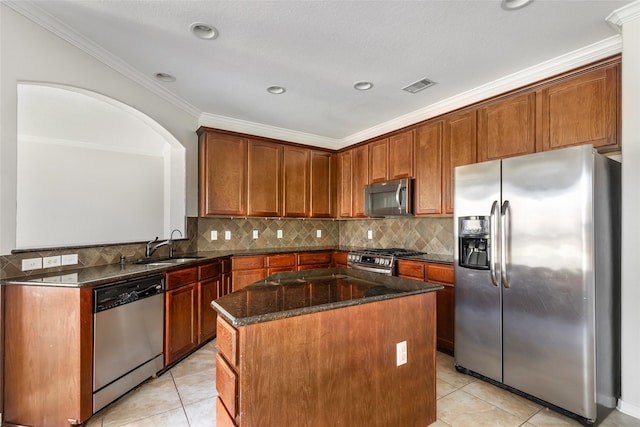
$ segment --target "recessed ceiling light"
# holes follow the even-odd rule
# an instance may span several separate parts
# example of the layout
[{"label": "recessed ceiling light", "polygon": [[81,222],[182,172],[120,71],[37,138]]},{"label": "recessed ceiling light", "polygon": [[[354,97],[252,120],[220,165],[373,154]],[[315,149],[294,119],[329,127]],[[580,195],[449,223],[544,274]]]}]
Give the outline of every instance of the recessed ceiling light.
[{"label": "recessed ceiling light", "polygon": [[272,94],[276,94],[277,95],[282,94],[286,92],[286,90],[284,87],[278,86],[271,86],[267,88],[267,91]]},{"label": "recessed ceiling light", "polygon": [[154,75],[154,77],[158,80],[159,80],[163,82],[174,82],[176,81],[176,77],[170,74],[161,72],[159,72]]},{"label": "recessed ceiling light", "polygon": [[374,87],[373,83],[366,81],[357,81],[353,86],[356,90],[363,91],[369,90],[370,89]]},{"label": "recessed ceiling light", "polygon": [[534,1],[532,0],[502,0],[501,5],[501,7],[505,10],[514,10],[522,8],[532,3]]},{"label": "recessed ceiling light", "polygon": [[218,37],[219,34],[217,29],[209,24],[201,23],[193,23],[190,28],[190,31],[197,37],[201,39],[208,40],[212,40]]}]

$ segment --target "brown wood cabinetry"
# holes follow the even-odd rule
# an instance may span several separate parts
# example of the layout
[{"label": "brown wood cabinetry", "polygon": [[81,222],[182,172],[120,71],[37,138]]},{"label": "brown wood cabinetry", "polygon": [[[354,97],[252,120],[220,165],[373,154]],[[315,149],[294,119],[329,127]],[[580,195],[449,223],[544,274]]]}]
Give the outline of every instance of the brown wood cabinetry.
[{"label": "brown wood cabinetry", "polygon": [[281,170],[283,146],[278,144],[257,140],[250,140],[248,146],[248,171],[247,212],[248,216],[255,216],[274,217],[281,216],[282,211],[281,184]]},{"label": "brown wood cabinetry", "polygon": [[620,103],[619,95],[620,63],[615,63],[609,66],[574,76],[558,82],[542,90],[542,150],[547,150],[582,144],[591,144],[600,149],[615,149],[619,148],[620,117],[618,112]]},{"label": "brown wood cabinetry", "polygon": [[232,264],[232,282],[233,292],[255,282],[264,279],[266,274],[265,265],[265,256],[261,255],[255,256],[234,256],[231,258]]},{"label": "brown wood cabinetry", "polygon": [[347,262],[348,252],[340,251],[334,251],[332,255],[332,266],[335,267],[347,267]]},{"label": "brown wood cabinetry", "polygon": [[369,184],[369,145],[365,145],[353,149],[353,175],[352,199],[353,203],[352,212],[352,217],[365,217],[364,210],[364,191],[365,185]]},{"label": "brown wood cabinetry", "polygon": [[415,148],[415,162],[416,168],[414,194],[414,212],[417,216],[422,215],[439,214],[443,213],[442,183],[443,179],[442,158],[443,134],[443,121],[438,121],[421,126],[415,132],[416,137]]},{"label": "brown wood cabinetry", "polygon": [[92,291],[91,287],[71,288],[48,286],[3,286],[4,305],[4,401],[3,422],[15,425],[65,427],[84,422],[92,416],[93,354],[93,332]]},{"label": "brown wood cabinetry", "polygon": [[219,292],[219,296],[223,296],[228,294],[228,293],[232,292],[232,279],[231,258],[225,258],[221,260],[221,264],[222,274],[220,288]]},{"label": "brown wood cabinetry", "polygon": [[221,296],[220,293],[222,278],[222,265],[220,261],[216,261],[198,267],[199,289],[200,310],[199,325],[199,343],[202,343],[215,336],[216,332],[216,312],[211,306],[211,302]]},{"label": "brown wood cabinetry", "polygon": [[295,253],[287,253],[283,254],[268,255],[266,258],[267,276],[280,272],[287,272],[296,271],[296,262],[297,262]]},{"label": "brown wood cabinetry", "polygon": [[443,192],[444,214],[453,214],[453,188],[454,168],[458,166],[475,163],[476,159],[476,110],[453,114],[444,120],[443,139],[443,158],[442,163],[443,173],[442,184]]},{"label": "brown wood cabinetry", "polygon": [[330,268],[332,260],[332,251],[315,251],[313,252],[304,252],[298,253],[297,258],[297,267],[298,271],[303,270],[325,268]]},{"label": "brown wood cabinetry", "polygon": [[199,131],[199,206],[200,216],[221,215],[233,216],[246,214],[247,152],[247,140],[242,137],[207,131]]},{"label": "brown wood cabinetry", "polygon": [[[297,426],[304,424],[318,426],[341,425],[347,426],[384,425],[428,425],[436,420],[435,359],[435,295],[430,292],[406,297],[390,299],[243,326],[235,328],[220,317],[218,324],[218,356],[216,386],[218,391],[216,425],[251,426]],[[409,355],[406,366],[397,367],[389,352],[401,341],[407,341]],[[412,316],[398,316],[398,313],[412,313]],[[301,413],[305,422],[301,423]]]},{"label": "brown wood cabinetry", "polygon": [[536,152],[536,93],[529,93],[498,101],[478,109],[478,128],[477,132],[478,158],[479,162],[532,153]]},{"label": "brown wood cabinetry", "polygon": [[336,180],[335,165],[335,157],[332,153],[321,151],[311,150],[310,192],[310,217],[319,218],[330,218],[335,216]]},{"label": "brown wood cabinetry", "polygon": [[388,178],[392,180],[395,179],[410,178],[414,177],[414,131],[408,131],[393,136],[389,138]]},{"label": "brown wood cabinetry", "polygon": [[389,172],[388,168],[389,164],[389,139],[386,138],[381,140],[369,143],[369,160],[370,182],[372,183],[385,181],[389,179]]},{"label": "brown wood cabinetry", "polygon": [[309,216],[310,188],[310,166],[311,150],[293,146],[284,146],[283,153],[283,198],[284,202],[282,214],[287,217],[305,217]]},{"label": "brown wood cabinetry", "polygon": [[397,265],[397,275],[403,278],[438,283],[443,285],[445,288],[437,292],[437,348],[442,351],[453,354],[454,350],[455,306],[454,277],[454,266],[448,265],[409,260],[398,260]]},{"label": "brown wood cabinetry", "polygon": [[351,150],[340,153],[338,156],[338,172],[339,176],[338,183],[338,201],[339,217],[348,218],[352,216],[353,212],[353,154]]}]

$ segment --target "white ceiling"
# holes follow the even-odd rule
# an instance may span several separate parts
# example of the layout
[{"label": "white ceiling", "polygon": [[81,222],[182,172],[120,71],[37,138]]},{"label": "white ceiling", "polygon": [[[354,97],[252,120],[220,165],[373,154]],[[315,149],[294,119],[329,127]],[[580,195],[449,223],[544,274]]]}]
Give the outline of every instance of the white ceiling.
[{"label": "white ceiling", "polygon": [[[604,20],[612,12],[632,0],[536,0],[529,6],[515,11],[502,10],[499,0],[347,1],[237,1],[135,0],[8,1],[11,6],[137,80],[199,117],[200,124],[333,148],[339,148],[418,121],[523,84],[620,51],[619,34]],[[188,31],[195,21],[215,26],[221,35],[215,40],[199,40]],[[400,89],[426,76],[438,84],[414,95]],[[171,84],[152,80],[156,72],[170,73],[178,79]],[[365,92],[356,91],[352,85],[361,79],[374,82],[374,88]],[[265,89],[273,84],[286,87],[286,94],[270,95]]]}]

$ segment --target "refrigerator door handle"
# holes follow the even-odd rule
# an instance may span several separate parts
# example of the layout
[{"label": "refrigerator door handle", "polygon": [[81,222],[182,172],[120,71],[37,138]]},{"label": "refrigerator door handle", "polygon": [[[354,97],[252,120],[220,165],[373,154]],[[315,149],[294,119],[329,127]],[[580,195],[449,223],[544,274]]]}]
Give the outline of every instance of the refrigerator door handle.
[{"label": "refrigerator door handle", "polygon": [[499,287],[499,280],[497,270],[497,266],[498,252],[497,248],[498,238],[498,222],[499,206],[498,201],[494,201],[491,208],[490,223],[490,236],[491,240],[490,253],[490,272],[491,280],[494,286]]},{"label": "refrigerator door handle", "polygon": [[508,200],[503,202],[501,210],[501,281],[502,285],[506,288],[510,287],[508,276],[507,259],[507,255],[509,251],[508,245],[509,237],[509,226],[510,204]]}]

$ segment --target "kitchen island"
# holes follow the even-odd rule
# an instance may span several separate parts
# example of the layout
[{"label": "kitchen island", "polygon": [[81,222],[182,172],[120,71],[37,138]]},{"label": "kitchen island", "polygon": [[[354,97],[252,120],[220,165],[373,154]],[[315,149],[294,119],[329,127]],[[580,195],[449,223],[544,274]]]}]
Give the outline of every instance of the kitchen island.
[{"label": "kitchen island", "polygon": [[435,397],[436,290],[443,289],[441,285],[413,281],[350,269],[337,268],[277,274],[214,301],[211,305],[218,311],[217,400],[217,426],[386,426],[395,425],[425,427],[436,420]]}]

